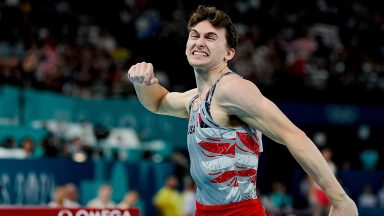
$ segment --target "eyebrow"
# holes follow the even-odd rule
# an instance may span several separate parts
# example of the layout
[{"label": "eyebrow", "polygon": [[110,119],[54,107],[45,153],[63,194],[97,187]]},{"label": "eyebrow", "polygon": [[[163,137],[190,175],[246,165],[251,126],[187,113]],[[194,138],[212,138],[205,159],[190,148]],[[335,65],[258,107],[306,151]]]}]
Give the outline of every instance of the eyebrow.
[{"label": "eyebrow", "polygon": [[[218,38],[218,35],[214,32],[208,32],[206,33],[205,34],[205,35],[210,36],[216,36],[214,37]],[[202,34],[200,33],[196,30],[195,29],[191,29],[190,32],[190,33],[193,32],[198,34]]]}]

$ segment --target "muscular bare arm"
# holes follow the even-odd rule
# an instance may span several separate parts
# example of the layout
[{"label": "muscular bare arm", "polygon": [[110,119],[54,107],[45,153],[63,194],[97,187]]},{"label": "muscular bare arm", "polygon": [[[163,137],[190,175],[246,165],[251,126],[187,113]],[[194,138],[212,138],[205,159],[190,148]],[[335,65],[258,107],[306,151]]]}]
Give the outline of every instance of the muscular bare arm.
[{"label": "muscular bare arm", "polygon": [[281,144],[285,145],[293,156],[307,173],[321,186],[332,202],[332,206],[330,215],[357,215],[357,209],[355,204],[347,195],[328,166],[325,160],[318,149],[310,139],[283,114],[275,104],[261,94],[257,87],[252,83],[246,80],[237,77],[224,79],[217,88],[216,95],[216,102],[219,108],[230,115],[235,115],[253,128],[259,130],[273,140]]},{"label": "muscular bare arm", "polygon": [[129,70],[127,75],[129,79],[133,84],[137,95],[140,101],[144,107],[152,112],[159,114],[167,115],[184,118],[188,117],[188,105],[190,100],[193,96],[197,94],[196,89],[191,90],[183,93],[175,92],[170,92],[158,83],[158,81],[154,74],[153,65],[150,63],[142,62],[132,66]]}]

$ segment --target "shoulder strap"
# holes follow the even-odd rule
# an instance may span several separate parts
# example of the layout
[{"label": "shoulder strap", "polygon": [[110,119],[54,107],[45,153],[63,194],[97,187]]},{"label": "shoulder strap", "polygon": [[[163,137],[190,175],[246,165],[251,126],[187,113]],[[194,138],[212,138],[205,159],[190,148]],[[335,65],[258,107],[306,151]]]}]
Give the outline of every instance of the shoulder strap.
[{"label": "shoulder strap", "polygon": [[188,112],[189,114],[195,101],[199,96],[200,95],[196,95],[190,100],[188,108]]},{"label": "shoulder strap", "polygon": [[228,72],[227,72],[220,76],[211,87],[207,93],[205,100],[205,102],[208,102],[210,104],[216,87],[220,80],[225,76],[233,74],[237,74],[231,71]]},{"label": "shoulder strap", "polygon": [[208,91],[203,104],[204,104],[203,106],[205,110],[209,117],[210,119],[211,114],[210,110],[211,106],[211,101],[216,87],[219,81],[225,76],[233,74],[237,74],[229,70],[229,72],[227,72],[218,78]]}]

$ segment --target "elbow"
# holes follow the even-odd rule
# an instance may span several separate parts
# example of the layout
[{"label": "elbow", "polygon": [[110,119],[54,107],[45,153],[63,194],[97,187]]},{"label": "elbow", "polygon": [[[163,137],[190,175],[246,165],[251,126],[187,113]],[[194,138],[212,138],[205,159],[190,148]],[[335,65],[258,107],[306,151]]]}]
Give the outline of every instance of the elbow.
[{"label": "elbow", "polygon": [[150,106],[144,106],[147,110],[155,114],[163,114],[163,112],[161,110],[159,105],[154,105]]},{"label": "elbow", "polygon": [[294,132],[293,132],[284,140],[284,144],[288,147],[299,146],[304,143],[307,143],[309,139],[305,132],[299,129]]},{"label": "elbow", "polygon": [[145,106],[144,106],[146,110],[150,111],[149,112],[157,114],[157,109],[153,107]]},{"label": "elbow", "polygon": [[309,139],[309,138],[305,132],[301,130],[299,130],[296,135],[296,139],[300,140],[304,140],[302,141],[307,140]]},{"label": "elbow", "polygon": [[151,106],[145,106],[145,108],[149,111],[153,113],[158,114],[158,108]]},{"label": "elbow", "polygon": [[161,107],[162,107],[161,105],[164,97],[159,98],[158,100],[145,103],[142,102],[143,106],[149,111],[155,114],[161,114],[163,113]]}]

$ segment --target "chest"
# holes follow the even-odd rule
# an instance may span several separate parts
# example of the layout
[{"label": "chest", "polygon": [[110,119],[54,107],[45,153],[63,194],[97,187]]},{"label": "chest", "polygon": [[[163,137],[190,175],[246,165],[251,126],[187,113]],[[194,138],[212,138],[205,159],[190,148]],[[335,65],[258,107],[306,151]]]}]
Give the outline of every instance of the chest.
[{"label": "chest", "polygon": [[[191,108],[190,122],[190,126],[189,130],[193,131],[194,127],[192,123],[194,122],[201,121],[203,117],[204,118],[211,120],[213,124],[214,124],[221,127],[228,128],[235,128],[240,127],[245,125],[245,123],[239,119],[236,115],[231,115],[229,114],[213,100],[210,103],[196,99]],[[206,103],[204,104],[201,103]]]}]

